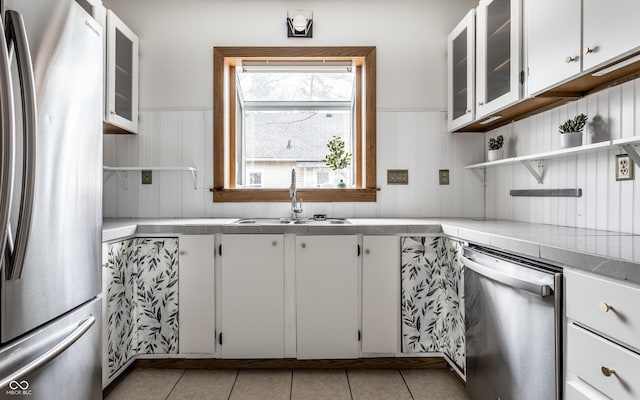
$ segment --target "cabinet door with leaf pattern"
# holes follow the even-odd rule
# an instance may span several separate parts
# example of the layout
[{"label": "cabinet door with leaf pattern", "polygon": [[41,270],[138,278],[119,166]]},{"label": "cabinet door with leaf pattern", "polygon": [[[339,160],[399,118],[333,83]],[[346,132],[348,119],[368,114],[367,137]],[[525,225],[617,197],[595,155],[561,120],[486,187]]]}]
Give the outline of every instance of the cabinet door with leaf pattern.
[{"label": "cabinet door with leaf pattern", "polygon": [[178,238],[139,238],[136,245],[137,259],[136,305],[137,309],[136,322],[138,339],[137,348],[139,354],[174,354],[178,352]]},{"label": "cabinet door with leaf pattern", "polygon": [[458,260],[463,244],[444,237],[402,237],[401,242],[401,279],[402,353],[442,353],[464,373],[465,363],[464,301],[461,266]]},{"label": "cabinet door with leaf pattern", "polygon": [[107,289],[105,294],[106,298],[106,337],[107,355],[106,366],[108,370],[107,376],[110,377],[136,355],[137,342],[136,344],[135,315],[136,311],[134,293],[136,278],[135,263],[132,262],[132,258],[135,254],[135,239],[129,239],[109,244],[106,266]]}]

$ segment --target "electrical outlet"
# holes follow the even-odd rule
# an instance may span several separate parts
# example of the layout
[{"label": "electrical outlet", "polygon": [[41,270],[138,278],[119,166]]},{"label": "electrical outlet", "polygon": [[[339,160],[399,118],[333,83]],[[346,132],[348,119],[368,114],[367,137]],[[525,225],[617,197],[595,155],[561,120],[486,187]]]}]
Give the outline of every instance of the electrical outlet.
[{"label": "electrical outlet", "polygon": [[449,185],[449,170],[447,169],[443,170],[439,170],[439,184],[442,185]]},{"label": "electrical outlet", "polygon": [[398,170],[387,170],[387,184],[396,185],[408,185],[408,170],[404,169],[402,170],[396,169]]},{"label": "electrical outlet", "polygon": [[626,180],[634,180],[634,165],[633,161],[628,154],[616,155],[616,165],[615,163],[616,179],[617,181]]},{"label": "electrical outlet", "polygon": [[144,184],[152,184],[152,171],[150,170],[142,170],[141,173],[141,183]]}]

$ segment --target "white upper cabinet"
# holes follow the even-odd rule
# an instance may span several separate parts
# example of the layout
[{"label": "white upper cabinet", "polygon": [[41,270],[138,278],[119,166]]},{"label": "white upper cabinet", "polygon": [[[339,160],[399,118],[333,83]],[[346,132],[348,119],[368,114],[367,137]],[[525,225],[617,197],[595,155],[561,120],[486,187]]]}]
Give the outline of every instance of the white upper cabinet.
[{"label": "white upper cabinet", "polygon": [[138,98],[139,38],[109,9],[107,15],[106,58],[105,119],[105,133],[138,133]]},{"label": "white upper cabinet", "polygon": [[448,128],[450,132],[473,121],[475,117],[474,99],[475,83],[475,10],[471,10],[460,22],[448,36],[447,40],[448,56]]},{"label": "white upper cabinet", "polygon": [[582,58],[581,50],[581,0],[526,0],[525,9],[527,32],[527,57],[528,63],[527,94],[532,96],[554,85],[580,74]]},{"label": "white upper cabinet", "polygon": [[583,51],[584,57],[583,70],[589,70],[606,62],[620,57],[640,48],[640,24],[637,19],[640,14],[640,0],[583,0]]},{"label": "white upper cabinet", "polygon": [[522,52],[521,15],[521,0],[481,0],[477,9],[477,69],[476,92],[476,116],[480,118],[510,105],[520,100],[522,96],[522,85],[520,81]]}]

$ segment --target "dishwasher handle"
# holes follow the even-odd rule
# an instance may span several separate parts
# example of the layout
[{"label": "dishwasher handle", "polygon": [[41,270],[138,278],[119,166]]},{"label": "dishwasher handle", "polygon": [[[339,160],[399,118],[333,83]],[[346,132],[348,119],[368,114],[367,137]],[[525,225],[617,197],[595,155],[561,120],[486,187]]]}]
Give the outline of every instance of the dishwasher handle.
[{"label": "dishwasher handle", "polygon": [[472,270],[477,273],[497,282],[503,283],[509,286],[536,294],[542,297],[545,297],[553,295],[553,288],[546,284],[542,284],[525,280],[519,278],[487,266],[479,264],[473,260],[463,256],[461,260],[464,266]]}]

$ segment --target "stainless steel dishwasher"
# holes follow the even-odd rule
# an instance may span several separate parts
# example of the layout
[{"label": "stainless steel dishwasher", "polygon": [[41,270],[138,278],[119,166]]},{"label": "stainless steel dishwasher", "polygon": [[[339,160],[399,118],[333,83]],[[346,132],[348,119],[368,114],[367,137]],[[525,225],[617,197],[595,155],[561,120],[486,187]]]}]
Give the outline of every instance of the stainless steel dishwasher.
[{"label": "stainless steel dishwasher", "polygon": [[515,256],[479,246],[464,247],[463,257],[466,319],[465,323],[467,350],[467,393],[472,400],[560,400],[562,384],[562,271],[560,267],[534,260]]}]

